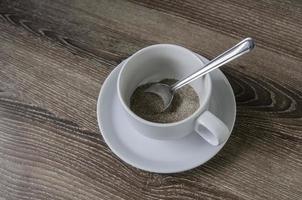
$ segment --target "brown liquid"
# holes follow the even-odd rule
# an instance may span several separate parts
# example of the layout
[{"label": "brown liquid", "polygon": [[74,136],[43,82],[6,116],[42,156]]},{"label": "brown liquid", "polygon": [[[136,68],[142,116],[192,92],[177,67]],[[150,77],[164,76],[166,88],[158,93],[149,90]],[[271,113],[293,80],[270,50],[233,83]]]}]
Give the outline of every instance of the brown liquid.
[{"label": "brown liquid", "polygon": [[[161,98],[155,94],[149,93],[144,92],[146,88],[147,88],[153,83],[148,83],[137,88],[132,95],[130,101],[130,109],[139,116],[144,119],[153,122],[163,123],[167,123],[176,122],[184,119],[188,117],[192,114],[198,109],[199,105],[199,98],[197,94],[191,86],[187,85],[178,90],[174,96],[173,100],[170,107],[164,112],[160,112],[163,108],[163,102]],[[170,85],[178,81],[174,79],[165,79],[159,82],[164,83]]]}]

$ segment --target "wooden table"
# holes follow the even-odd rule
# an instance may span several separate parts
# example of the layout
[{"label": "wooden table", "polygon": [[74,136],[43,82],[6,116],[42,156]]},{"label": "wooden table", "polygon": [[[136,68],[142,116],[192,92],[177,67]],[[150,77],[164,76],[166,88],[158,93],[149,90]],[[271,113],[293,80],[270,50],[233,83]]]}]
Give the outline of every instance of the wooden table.
[{"label": "wooden table", "polygon": [[[302,2],[297,0],[284,1],[280,0],[238,0],[174,1],[66,0],[26,0],[0,0],[0,199],[261,199],[302,199]],[[134,168],[123,162],[112,153],[101,137],[96,120],[96,103],[99,91],[105,79],[119,62],[141,48],[156,43],[175,43],[186,47],[210,59],[248,35],[256,39],[257,47],[253,52],[225,66],[222,70],[229,79],[235,92],[238,110],[236,123],[231,138],[221,152],[206,164],[195,169],[182,173],[165,175],[145,172]]]}]

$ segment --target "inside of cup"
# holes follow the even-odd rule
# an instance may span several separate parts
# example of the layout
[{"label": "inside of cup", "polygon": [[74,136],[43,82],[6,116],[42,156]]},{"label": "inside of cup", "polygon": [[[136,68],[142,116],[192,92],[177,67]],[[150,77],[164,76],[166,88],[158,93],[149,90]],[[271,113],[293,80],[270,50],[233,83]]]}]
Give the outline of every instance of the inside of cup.
[{"label": "inside of cup", "polygon": [[[201,68],[204,64],[194,53],[182,47],[174,45],[154,45],[141,50],[129,58],[122,70],[121,73],[119,85],[122,98],[128,107],[130,107],[130,100],[131,96],[136,88],[141,85],[152,82],[156,82],[160,81],[164,79],[175,79],[180,80],[191,74]],[[207,75],[189,83],[194,89],[199,96],[200,106],[204,104],[205,99],[209,92],[210,84],[210,77]]]}]

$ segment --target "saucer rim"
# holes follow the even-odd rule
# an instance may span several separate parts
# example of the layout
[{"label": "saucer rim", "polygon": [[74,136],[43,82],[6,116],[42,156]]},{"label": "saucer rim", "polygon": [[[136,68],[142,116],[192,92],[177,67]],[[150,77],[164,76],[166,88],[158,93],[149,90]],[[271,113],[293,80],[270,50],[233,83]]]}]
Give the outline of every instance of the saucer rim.
[{"label": "saucer rim", "polygon": [[[181,169],[172,170],[158,169],[150,168],[146,166],[143,166],[130,159],[119,153],[119,150],[116,150],[116,148],[112,146],[112,145],[104,132],[106,132],[102,127],[102,120],[100,116],[101,110],[102,109],[100,100],[102,99],[104,89],[110,80],[110,76],[117,71],[121,69],[121,62],[114,68],[103,83],[98,97],[97,104],[97,120],[101,135],[103,138],[105,142],[113,153],[120,159],[124,162],[136,168],[149,172],[166,174],[183,172],[186,171],[193,169],[207,162],[215,156],[222,148],[226,143],[230,137],[232,133],[235,124],[237,112],[235,97],[233,90],[228,80],[223,73],[218,69],[215,70],[219,70],[221,74],[224,81],[231,90],[231,94],[234,105],[233,118],[233,122],[230,129],[230,134],[226,141],[223,143],[217,146],[217,151],[212,155],[203,161],[185,168]],[[207,59],[202,56],[197,54],[198,57],[205,63],[209,62]]]}]

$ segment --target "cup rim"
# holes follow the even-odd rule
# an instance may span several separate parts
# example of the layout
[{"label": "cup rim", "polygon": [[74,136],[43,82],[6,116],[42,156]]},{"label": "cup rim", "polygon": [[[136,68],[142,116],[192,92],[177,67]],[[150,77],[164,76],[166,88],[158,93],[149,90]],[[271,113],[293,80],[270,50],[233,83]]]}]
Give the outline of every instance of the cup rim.
[{"label": "cup rim", "polygon": [[169,127],[179,125],[188,121],[195,117],[199,117],[196,115],[201,114],[202,110],[206,105],[209,101],[212,89],[212,83],[210,74],[208,74],[204,75],[205,79],[208,83],[208,85],[207,94],[206,94],[203,102],[194,113],[187,117],[179,121],[167,123],[164,123],[152,122],[142,118],[133,112],[126,104],[124,100],[121,95],[120,86],[120,80],[124,70],[125,70],[127,63],[136,56],[147,50],[158,48],[165,46],[169,46],[175,48],[179,48],[190,53],[191,54],[200,61],[201,64],[205,65],[206,63],[203,62],[195,53],[184,47],[178,45],[172,44],[156,44],[154,45],[148,46],[139,50],[125,60],[122,64],[121,69],[118,75],[117,82],[117,89],[118,97],[122,105],[126,111],[128,113],[135,119],[140,122],[146,124],[150,126],[161,127]]}]

